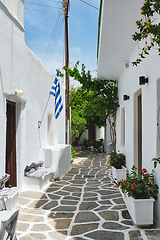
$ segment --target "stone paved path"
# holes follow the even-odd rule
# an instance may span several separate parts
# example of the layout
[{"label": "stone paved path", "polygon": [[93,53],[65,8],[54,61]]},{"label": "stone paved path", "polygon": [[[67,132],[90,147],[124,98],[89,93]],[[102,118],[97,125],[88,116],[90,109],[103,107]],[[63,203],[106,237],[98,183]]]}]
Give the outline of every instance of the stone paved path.
[{"label": "stone paved path", "polygon": [[122,197],[117,186],[111,181],[110,171],[107,167],[106,155],[103,153],[96,154],[92,153],[88,153],[88,155],[82,156],[78,159],[84,159],[78,164],[74,164],[68,173],[64,176],[62,180],[51,182],[51,183],[46,190],[40,192],[32,191],[20,192],[20,203],[21,209],[17,226],[17,236],[19,240],[38,240],[43,239],[54,240],[81,240],[85,239],[108,240],[156,240],[160,239],[160,228],[154,229],[150,228],[150,229],[137,228],[132,222],[129,215]]}]

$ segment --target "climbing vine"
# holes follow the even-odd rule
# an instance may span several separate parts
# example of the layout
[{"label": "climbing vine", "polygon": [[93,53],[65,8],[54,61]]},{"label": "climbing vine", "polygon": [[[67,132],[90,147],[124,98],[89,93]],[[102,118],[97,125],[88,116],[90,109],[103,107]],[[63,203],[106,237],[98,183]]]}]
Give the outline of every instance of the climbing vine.
[{"label": "climbing vine", "polygon": [[138,47],[142,50],[141,51],[139,54],[139,57],[133,62],[132,63],[133,66],[136,66],[141,63],[144,58],[148,55],[149,55],[149,51],[153,48],[156,48],[158,51],[159,56],[160,54],[160,23],[157,22],[160,12],[160,0],[145,0],[143,5],[141,8],[141,13],[142,17],[141,19],[136,21],[137,29],[138,27],[139,32],[135,32],[132,36],[134,41],[137,41],[139,47],[139,43],[139,42],[143,40],[145,41],[143,48]]}]

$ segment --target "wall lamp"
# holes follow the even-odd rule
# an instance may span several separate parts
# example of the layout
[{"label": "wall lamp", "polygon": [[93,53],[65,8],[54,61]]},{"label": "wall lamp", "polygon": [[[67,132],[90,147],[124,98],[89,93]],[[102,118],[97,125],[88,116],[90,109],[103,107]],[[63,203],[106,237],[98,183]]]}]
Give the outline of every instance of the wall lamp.
[{"label": "wall lamp", "polygon": [[15,95],[20,96],[24,95],[23,94],[23,91],[19,89],[17,89],[19,90],[15,89]]},{"label": "wall lamp", "polygon": [[148,83],[148,78],[145,78],[145,76],[140,76],[139,79],[139,85],[145,85],[145,83]]},{"label": "wall lamp", "polygon": [[118,108],[121,106],[119,104],[115,104],[115,107]]},{"label": "wall lamp", "polygon": [[123,100],[126,101],[130,98],[128,95],[123,95]]}]

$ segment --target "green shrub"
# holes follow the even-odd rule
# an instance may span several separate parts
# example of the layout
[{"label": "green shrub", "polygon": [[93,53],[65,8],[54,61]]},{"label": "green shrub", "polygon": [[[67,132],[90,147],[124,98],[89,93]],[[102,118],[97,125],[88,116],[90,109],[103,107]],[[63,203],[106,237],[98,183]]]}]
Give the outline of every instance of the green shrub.
[{"label": "green shrub", "polygon": [[125,165],[125,161],[126,163],[125,159],[125,155],[121,153],[118,153],[115,151],[111,153],[110,156],[110,165],[116,168],[117,169],[121,169],[123,165],[124,167]]}]

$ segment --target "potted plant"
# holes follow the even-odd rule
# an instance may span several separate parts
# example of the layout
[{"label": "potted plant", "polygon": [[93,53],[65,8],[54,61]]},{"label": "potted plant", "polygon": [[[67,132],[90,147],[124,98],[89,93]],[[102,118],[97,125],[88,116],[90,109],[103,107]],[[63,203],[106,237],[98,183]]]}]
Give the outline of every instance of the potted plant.
[{"label": "potted plant", "polygon": [[158,186],[154,182],[154,169],[150,175],[145,168],[142,169],[140,175],[137,174],[137,169],[135,165],[134,164],[131,170],[131,173],[127,175],[127,179],[122,181],[122,180],[117,183],[119,184],[121,188],[123,193],[126,193],[126,204],[129,212],[133,220],[136,225],[148,225],[153,224],[153,206],[155,199],[157,199],[158,190]]},{"label": "potted plant", "polygon": [[126,177],[127,168],[125,168],[125,155],[121,153],[120,154],[118,150],[118,154],[116,151],[113,151],[110,155],[110,163],[112,171],[112,176],[115,181],[119,181],[123,179],[124,179],[125,181]]}]

